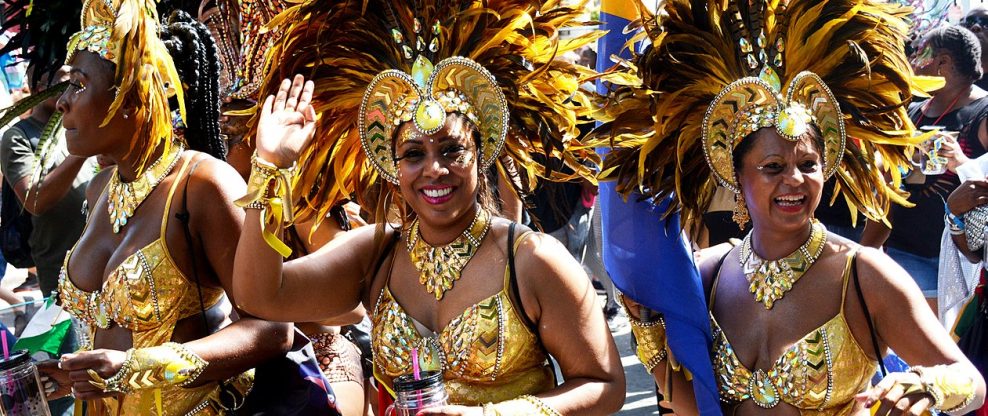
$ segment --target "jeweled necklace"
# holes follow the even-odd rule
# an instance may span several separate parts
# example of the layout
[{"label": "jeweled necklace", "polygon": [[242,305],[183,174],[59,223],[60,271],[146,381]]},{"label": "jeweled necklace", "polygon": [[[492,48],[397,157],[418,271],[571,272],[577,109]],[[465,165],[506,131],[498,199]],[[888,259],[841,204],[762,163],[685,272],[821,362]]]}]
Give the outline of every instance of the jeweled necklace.
[{"label": "jeweled necklace", "polygon": [[171,171],[177,163],[184,148],[181,144],[171,145],[171,151],[155,160],[147,169],[132,182],[122,182],[118,171],[112,174],[108,186],[108,209],[113,233],[118,233],[148,196],[155,188]]},{"label": "jeweled necklace", "polygon": [[739,259],[745,276],[749,283],[749,291],[755,295],[755,301],[763,303],[766,309],[771,309],[775,301],[780,300],[792,288],[793,284],[803,276],[819,257],[822,252],[826,238],[826,228],[814,218],[811,222],[811,232],[807,241],[791,254],[780,259],[771,261],[760,258],[753,250],[751,245],[752,237],[752,232],[748,233],[740,247]]},{"label": "jeweled necklace", "polygon": [[477,252],[492,223],[490,213],[480,207],[470,225],[453,241],[446,245],[437,247],[429,245],[421,236],[418,219],[414,220],[408,231],[406,239],[407,247],[412,263],[419,272],[419,281],[426,289],[430,293],[434,294],[437,301],[442,299],[444,293],[452,288],[455,281],[459,279],[462,271],[467,264]]}]

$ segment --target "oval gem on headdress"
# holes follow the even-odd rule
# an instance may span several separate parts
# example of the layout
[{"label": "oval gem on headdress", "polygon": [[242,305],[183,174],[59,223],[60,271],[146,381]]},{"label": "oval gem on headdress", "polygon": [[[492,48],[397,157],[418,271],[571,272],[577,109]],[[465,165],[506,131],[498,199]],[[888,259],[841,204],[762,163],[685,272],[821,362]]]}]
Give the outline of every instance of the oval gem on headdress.
[{"label": "oval gem on headdress", "polygon": [[777,73],[770,66],[766,66],[759,72],[759,78],[764,81],[772,87],[775,92],[781,92],[781,81]]},{"label": "oval gem on headdress", "polygon": [[781,36],[777,38],[775,47],[776,51],[782,53],[785,49],[785,47],[784,42]]},{"label": "oval gem on headdress", "polygon": [[440,103],[432,99],[428,99],[421,102],[416,110],[415,117],[415,123],[417,127],[425,133],[429,134],[439,129],[445,121],[446,115],[445,111]]},{"label": "oval gem on headdress", "polygon": [[392,28],[391,32],[393,39],[397,44],[401,44],[403,42],[403,38],[402,33],[396,28]]},{"label": "oval gem on headdress", "polygon": [[750,69],[754,69],[758,67],[758,62],[755,57],[751,54],[750,53],[746,55],[746,60],[748,65]]},{"label": "oval gem on headdress", "polygon": [[763,29],[757,39],[757,43],[759,47],[759,48],[764,49],[766,48],[768,44],[764,29]]},{"label": "oval gem on headdress", "polygon": [[420,33],[422,28],[421,22],[418,18],[414,18],[413,21],[413,29],[416,34]]},{"label": "oval gem on headdress", "polygon": [[406,59],[411,59],[413,55],[413,52],[411,48],[407,45],[402,45],[402,50]]},{"label": "oval gem on headdress", "polygon": [[413,65],[411,74],[415,82],[419,88],[424,90],[434,70],[434,65],[429,59],[421,55],[419,55],[414,62]]},{"label": "oval gem on headdress", "polygon": [[432,30],[433,34],[438,35],[441,31],[441,26],[439,21],[437,20],[436,20],[433,25]]},{"label": "oval gem on headdress", "polygon": [[743,54],[744,53],[749,53],[753,51],[753,49],[749,41],[745,37],[741,37],[739,41],[740,48]]},{"label": "oval gem on headdress", "polygon": [[777,124],[777,129],[780,134],[789,139],[793,140],[806,133],[808,129],[811,118],[805,107],[798,103],[792,103],[781,112],[780,112]]},{"label": "oval gem on headdress", "polygon": [[438,52],[439,49],[438,38],[433,38],[429,46],[429,50],[434,53]]}]

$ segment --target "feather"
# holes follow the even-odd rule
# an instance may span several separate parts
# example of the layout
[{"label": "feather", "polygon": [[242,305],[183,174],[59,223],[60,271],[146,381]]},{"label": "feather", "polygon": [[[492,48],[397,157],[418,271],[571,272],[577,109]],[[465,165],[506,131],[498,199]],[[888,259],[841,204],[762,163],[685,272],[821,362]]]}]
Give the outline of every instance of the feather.
[{"label": "feather", "polygon": [[[684,226],[696,226],[711,200],[716,183],[702,151],[700,125],[708,105],[727,84],[750,74],[738,36],[751,40],[764,29],[768,39],[780,38],[784,44],[783,63],[779,76],[784,84],[798,72],[808,70],[821,76],[840,104],[849,138],[837,176],[837,191],[848,203],[852,213],[860,212],[872,219],[882,222],[892,203],[907,205],[904,194],[897,188],[901,180],[897,167],[906,165],[905,151],[918,142],[905,110],[911,97],[939,86],[934,79],[914,77],[903,52],[908,28],[908,8],[875,0],[754,0],[750,2],[687,0],[666,0],[653,15],[640,0],[634,4],[642,13],[640,25],[652,43],[642,52],[633,56],[632,65],[616,65],[600,77],[612,81],[612,93],[603,109],[593,114],[603,123],[588,136],[587,145],[611,146],[599,178],[617,181],[617,189],[626,195],[638,191],[648,198],[677,194],[677,203],[669,205],[668,213],[682,211]],[[750,15],[740,21],[730,16],[735,12]],[[883,159],[883,165],[875,163],[875,154]],[[889,184],[883,173],[893,179]]]},{"label": "feather", "polygon": [[[313,105],[319,115],[315,139],[301,152],[297,174],[293,181],[296,221],[320,223],[334,205],[353,199],[372,212],[381,212],[393,196],[388,185],[381,184],[360,144],[357,116],[364,91],[376,74],[391,68],[411,73],[414,56],[409,58],[394,40],[393,28],[409,48],[414,48],[419,35],[427,46],[436,38],[436,52],[424,48],[422,52],[435,63],[450,56],[468,56],[492,73],[505,94],[511,111],[511,129],[503,153],[514,159],[523,183],[530,188],[540,179],[554,180],[595,179],[590,166],[600,162],[594,151],[575,140],[579,123],[588,121],[596,99],[579,92],[579,81],[596,74],[555,59],[560,54],[596,41],[598,32],[563,41],[558,34],[564,29],[582,25],[579,8],[562,6],[555,1],[491,0],[481,2],[465,0],[409,2],[374,0],[335,2],[308,0],[286,10],[267,23],[268,30],[281,34],[264,59],[266,67],[257,97],[262,98],[276,91],[282,79],[300,73],[315,82]],[[553,158],[575,172],[566,174],[547,168]],[[421,34],[414,31],[416,18],[423,27]],[[431,29],[435,22],[441,28],[437,36]],[[522,195],[527,189],[513,189]],[[542,155],[536,163],[532,155]]]}]

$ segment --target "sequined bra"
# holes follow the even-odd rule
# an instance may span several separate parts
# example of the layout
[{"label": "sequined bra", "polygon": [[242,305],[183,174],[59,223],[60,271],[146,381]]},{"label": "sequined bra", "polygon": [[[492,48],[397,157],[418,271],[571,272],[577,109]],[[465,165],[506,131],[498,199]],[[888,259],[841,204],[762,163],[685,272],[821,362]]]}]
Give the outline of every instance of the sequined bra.
[{"label": "sequined bra", "polygon": [[474,405],[509,400],[525,394],[536,394],[552,389],[555,385],[554,375],[539,337],[528,325],[520,309],[516,308],[507,292],[511,285],[510,264],[505,272],[503,290],[469,307],[434,336],[420,334],[415,322],[392,296],[387,281],[378,298],[371,317],[373,323],[372,342],[376,376],[390,389],[394,377],[412,372],[410,353],[412,347],[418,348],[423,368],[438,367],[442,369],[451,404]]},{"label": "sequined bra", "polygon": [[[770,408],[782,403],[786,403],[800,410],[800,415],[846,415],[852,412],[856,403],[853,397],[870,386],[871,377],[875,374],[877,363],[868,357],[851,332],[844,314],[845,297],[854,254],[848,256],[843,276],[843,289],[840,309],[838,314],[787,348],[769,370],[757,369],[753,371],[744,366],[711,312],[714,345],[713,360],[721,400],[731,405],[752,399],[755,404],[764,408]],[[715,290],[711,294],[710,305],[712,309]],[[719,271],[714,283],[715,288],[719,277]]]},{"label": "sequined bra", "polygon": [[[201,307],[196,287],[177,267],[167,247],[165,233],[173,195],[189,163],[190,157],[182,166],[169,191],[161,221],[159,238],[129,256],[107,276],[101,289],[90,293],[79,288],[72,281],[68,273],[72,250],[66,256],[59,276],[58,295],[65,310],[88,326],[88,339],[92,340],[97,330],[110,328],[114,324],[132,331],[134,348],[155,346],[171,341],[173,331],[180,320],[201,313]],[[219,392],[216,383],[194,388],[170,387],[160,389],[165,405],[164,411],[166,415],[202,414],[215,414],[208,404],[208,399]],[[154,406],[152,391],[137,391],[124,397],[122,401],[110,398],[91,404],[93,414],[118,414],[131,415],[148,414]],[[220,300],[223,294],[222,289],[203,286],[201,291],[207,308]],[[90,340],[82,349],[93,349]],[[248,372],[238,378],[249,377]]]}]

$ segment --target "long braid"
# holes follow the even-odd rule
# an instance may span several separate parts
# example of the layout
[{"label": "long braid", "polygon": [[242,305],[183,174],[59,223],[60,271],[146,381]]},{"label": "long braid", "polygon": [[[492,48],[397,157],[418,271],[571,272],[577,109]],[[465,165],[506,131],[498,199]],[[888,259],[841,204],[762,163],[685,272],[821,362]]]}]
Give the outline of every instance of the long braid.
[{"label": "long braid", "polygon": [[187,115],[185,137],[187,143],[191,149],[205,152],[223,161],[226,157],[226,146],[220,135],[218,119],[220,102],[218,88],[219,62],[215,43],[205,26],[195,20],[184,11],[178,10],[171,14],[161,33],[161,37],[173,58],[185,90]]}]

